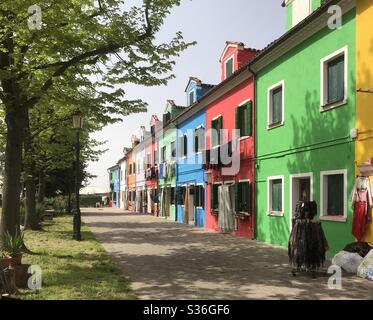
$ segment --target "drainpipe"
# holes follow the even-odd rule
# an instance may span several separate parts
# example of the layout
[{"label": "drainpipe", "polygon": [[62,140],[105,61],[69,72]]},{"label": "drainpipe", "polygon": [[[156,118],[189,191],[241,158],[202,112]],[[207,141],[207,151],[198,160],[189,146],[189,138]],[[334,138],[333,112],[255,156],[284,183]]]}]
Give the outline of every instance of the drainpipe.
[{"label": "drainpipe", "polygon": [[254,186],[253,190],[254,196],[254,212],[252,217],[253,221],[253,236],[252,240],[256,239],[257,233],[257,226],[256,222],[257,212],[257,203],[256,198],[257,190],[257,170],[256,166],[257,144],[257,89],[256,80],[257,74],[251,69],[251,65],[249,64],[247,68],[249,72],[253,75],[254,95],[254,101],[253,106],[254,104],[254,131],[253,129],[254,135]]}]

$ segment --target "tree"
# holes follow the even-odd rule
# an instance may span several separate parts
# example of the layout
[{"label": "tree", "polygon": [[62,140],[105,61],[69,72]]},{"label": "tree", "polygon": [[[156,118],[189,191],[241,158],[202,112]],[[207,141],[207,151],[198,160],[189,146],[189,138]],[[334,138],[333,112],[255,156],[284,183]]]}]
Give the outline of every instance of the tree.
[{"label": "tree", "polygon": [[171,73],[175,58],[192,43],[185,43],[179,31],[169,43],[156,43],[156,37],[172,7],[180,4],[180,0],[145,0],[140,4],[129,7],[123,0],[94,1],[90,0],[38,1],[42,15],[41,20],[33,0],[13,0],[0,3],[0,98],[4,109],[6,126],[6,134],[3,205],[0,236],[7,231],[11,234],[15,234],[19,227],[20,188],[22,164],[22,152],[24,144],[29,112],[45,99],[50,92],[56,96],[59,87],[65,88],[65,92],[71,91],[69,96],[73,98],[84,87],[96,92],[95,100],[100,101],[100,106],[105,106],[107,118],[113,113],[126,114],[143,110],[147,105],[140,100],[130,101],[126,100],[124,91],[118,84],[132,83],[151,86],[165,84],[173,77]]}]

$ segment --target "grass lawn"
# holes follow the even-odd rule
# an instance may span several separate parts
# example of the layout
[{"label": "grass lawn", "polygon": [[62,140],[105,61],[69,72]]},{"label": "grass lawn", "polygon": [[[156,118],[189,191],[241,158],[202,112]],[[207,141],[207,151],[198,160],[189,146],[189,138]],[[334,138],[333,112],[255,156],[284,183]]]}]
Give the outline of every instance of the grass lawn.
[{"label": "grass lawn", "polygon": [[55,217],[52,221],[43,223],[43,231],[25,231],[25,242],[29,249],[37,255],[24,255],[23,263],[28,264],[39,265],[42,270],[43,287],[40,291],[21,290],[21,299],[42,300],[86,300],[109,299],[113,300],[136,299],[135,294],[131,291],[129,281],[124,277],[122,272],[100,245],[86,226],[82,223],[82,243],[71,240],[72,230],[72,216]]}]

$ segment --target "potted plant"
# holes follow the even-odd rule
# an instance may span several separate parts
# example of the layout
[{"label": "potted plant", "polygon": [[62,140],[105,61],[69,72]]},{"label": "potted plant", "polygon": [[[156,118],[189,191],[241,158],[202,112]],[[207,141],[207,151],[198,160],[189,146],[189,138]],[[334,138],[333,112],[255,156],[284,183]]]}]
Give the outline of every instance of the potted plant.
[{"label": "potted plant", "polygon": [[3,250],[2,257],[0,257],[0,268],[6,268],[10,265],[14,267],[21,265],[24,236],[23,232],[12,237],[7,231],[3,238]]}]

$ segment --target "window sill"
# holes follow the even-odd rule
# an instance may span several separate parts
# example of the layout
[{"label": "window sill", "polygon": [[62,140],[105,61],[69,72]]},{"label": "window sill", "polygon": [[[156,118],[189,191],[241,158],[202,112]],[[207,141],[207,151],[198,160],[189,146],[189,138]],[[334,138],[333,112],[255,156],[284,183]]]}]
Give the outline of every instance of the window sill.
[{"label": "window sill", "polygon": [[333,103],[321,105],[320,108],[320,112],[325,112],[330,110],[333,109],[340,107],[347,104],[348,103],[348,99],[344,99]]},{"label": "window sill", "polygon": [[240,141],[245,140],[251,137],[252,136],[242,136],[244,137],[240,137],[239,140]]},{"label": "window sill", "polygon": [[323,221],[340,222],[344,223],[347,222],[347,217],[341,216],[321,216],[320,215],[319,220]]},{"label": "window sill", "polygon": [[274,212],[272,211],[267,213],[268,216],[279,217],[284,217],[284,212]]},{"label": "window sill", "polygon": [[284,121],[282,121],[282,122],[270,124],[267,125],[267,130],[271,130],[279,127],[284,126]]}]

